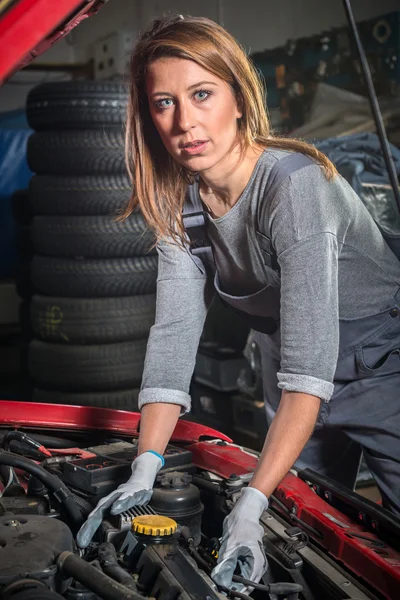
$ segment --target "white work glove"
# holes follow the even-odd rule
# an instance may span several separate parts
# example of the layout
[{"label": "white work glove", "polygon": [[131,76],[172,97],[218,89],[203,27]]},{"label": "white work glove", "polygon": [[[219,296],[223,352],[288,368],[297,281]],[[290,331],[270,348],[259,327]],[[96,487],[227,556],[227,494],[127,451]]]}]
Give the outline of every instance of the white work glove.
[{"label": "white work glove", "polygon": [[87,520],[81,527],[77,535],[77,543],[80,548],[86,548],[103,520],[105,514],[111,506],[110,512],[114,515],[119,514],[137,505],[144,505],[150,501],[153,491],[153,487],[156,476],[158,472],[164,463],[164,459],[157,454],[151,451],[147,451],[136,458],[132,463],[132,474],[126,483],[121,484],[117,489],[101,499],[93,510],[88,516]]},{"label": "white work glove", "polygon": [[245,586],[244,584],[233,582],[232,578],[238,564],[241,578],[242,577],[258,583],[268,567],[262,541],[264,534],[264,530],[259,521],[262,514],[268,507],[268,500],[264,494],[255,488],[247,487],[242,490],[241,495],[231,512],[225,519],[223,525],[223,533],[217,566],[213,569],[211,576],[215,583],[230,588],[234,587],[238,592],[250,594],[254,588]]}]

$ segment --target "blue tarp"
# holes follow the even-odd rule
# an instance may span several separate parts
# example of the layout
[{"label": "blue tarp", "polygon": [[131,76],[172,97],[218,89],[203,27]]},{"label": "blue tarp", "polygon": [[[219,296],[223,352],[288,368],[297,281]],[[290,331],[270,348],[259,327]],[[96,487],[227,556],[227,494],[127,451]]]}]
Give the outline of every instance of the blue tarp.
[{"label": "blue tarp", "polygon": [[[362,183],[377,183],[381,184],[390,183],[385,163],[378,136],[372,133],[363,133],[336,138],[331,138],[315,143],[315,146],[329,158],[335,165],[340,173],[351,185],[358,194],[360,194]],[[390,145],[391,152],[397,174],[400,176],[400,150],[393,145]]]},{"label": "blue tarp", "polygon": [[18,260],[18,256],[16,240],[16,234],[17,226],[12,217],[10,203],[10,198],[14,191],[27,188],[32,173],[28,167],[26,159],[26,147],[28,138],[31,132],[26,121],[25,112],[21,110],[0,114],[0,279],[15,276]]}]

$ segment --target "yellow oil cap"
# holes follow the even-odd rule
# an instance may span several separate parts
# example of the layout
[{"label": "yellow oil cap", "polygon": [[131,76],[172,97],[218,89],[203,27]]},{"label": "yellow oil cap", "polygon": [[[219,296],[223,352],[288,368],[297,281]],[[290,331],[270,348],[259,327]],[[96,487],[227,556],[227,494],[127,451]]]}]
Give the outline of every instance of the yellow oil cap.
[{"label": "yellow oil cap", "polygon": [[136,517],[132,520],[132,528],[135,533],[153,536],[166,536],[171,535],[177,531],[177,523],[173,519],[158,515],[144,515]]}]

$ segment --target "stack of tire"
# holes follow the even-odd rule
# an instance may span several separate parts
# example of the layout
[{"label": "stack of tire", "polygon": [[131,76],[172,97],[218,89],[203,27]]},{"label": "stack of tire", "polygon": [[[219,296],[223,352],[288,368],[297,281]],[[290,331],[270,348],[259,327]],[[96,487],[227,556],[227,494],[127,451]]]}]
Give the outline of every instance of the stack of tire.
[{"label": "stack of tire", "polygon": [[18,345],[20,358],[19,379],[17,397],[19,393],[21,397],[28,400],[32,392],[32,389],[29,372],[28,363],[29,344],[34,336],[30,319],[30,309],[32,293],[32,287],[30,283],[29,270],[33,253],[33,249],[31,240],[30,227],[32,220],[32,215],[30,210],[28,190],[25,189],[15,190],[10,199],[11,205],[11,212],[16,225],[15,235],[16,239],[17,256],[15,274],[16,291],[21,300],[19,307],[19,320],[20,332]]},{"label": "stack of tire", "polygon": [[31,235],[34,250],[30,272],[32,292],[30,315],[34,337],[29,344],[29,368],[34,388],[32,396],[33,401],[97,406],[130,410],[136,410],[148,335],[155,316],[155,294],[157,271],[157,257],[153,245],[154,240],[140,213],[136,212],[124,220],[117,220],[129,201],[131,188],[127,175],[124,157],[124,124],[128,93],[122,84],[113,82],[63,82],[42,84],[32,90],[27,100],[27,119],[34,132],[28,142],[28,164],[34,173],[29,186],[29,207],[32,214]]}]

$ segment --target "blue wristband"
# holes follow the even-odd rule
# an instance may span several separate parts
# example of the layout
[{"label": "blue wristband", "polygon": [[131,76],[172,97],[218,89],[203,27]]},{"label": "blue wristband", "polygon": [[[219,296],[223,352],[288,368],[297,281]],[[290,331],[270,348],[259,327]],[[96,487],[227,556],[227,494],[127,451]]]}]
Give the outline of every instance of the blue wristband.
[{"label": "blue wristband", "polygon": [[164,457],[155,451],[153,450],[149,450],[146,452],[154,454],[156,456],[161,459],[162,463],[161,467],[163,467],[165,463]]}]

